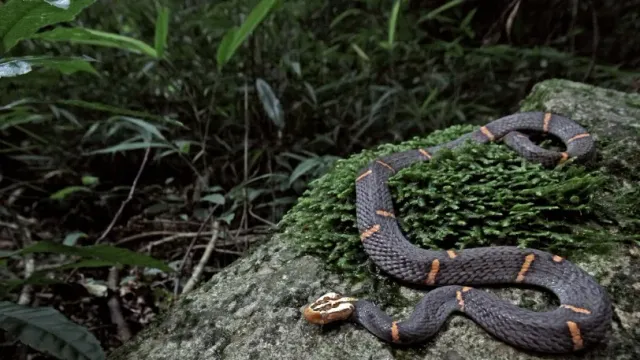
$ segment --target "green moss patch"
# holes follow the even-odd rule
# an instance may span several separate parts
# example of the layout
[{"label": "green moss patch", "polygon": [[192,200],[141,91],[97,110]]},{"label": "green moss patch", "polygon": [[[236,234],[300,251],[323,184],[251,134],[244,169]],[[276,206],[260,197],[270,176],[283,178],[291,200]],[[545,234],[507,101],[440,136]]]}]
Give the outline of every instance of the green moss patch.
[{"label": "green moss patch", "polygon": [[[422,247],[436,249],[463,248],[496,245],[514,245],[537,248],[566,256],[578,254],[582,251],[605,247],[611,243],[602,228],[592,200],[608,179],[602,174],[574,164],[553,169],[547,169],[527,161],[502,144],[475,144],[469,143],[457,149],[440,152],[431,162],[417,163],[393,176],[389,183],[394,199],[394,205],[404,232],[412,242]],[[437,131],[425,138],[417,138],[395,145],[387,144],[337,162],[332,171],[311,183],[309,188],[281,223],[284,239],[296,242],[303,253],[324,257],[331,268],[357,274],[368,259],[360,243],[356,226],[355,191],[354,181],[358,171],[377,157],[399,151],[436,145],[456,138],[472,130],[474,126],[464,125]]]}]

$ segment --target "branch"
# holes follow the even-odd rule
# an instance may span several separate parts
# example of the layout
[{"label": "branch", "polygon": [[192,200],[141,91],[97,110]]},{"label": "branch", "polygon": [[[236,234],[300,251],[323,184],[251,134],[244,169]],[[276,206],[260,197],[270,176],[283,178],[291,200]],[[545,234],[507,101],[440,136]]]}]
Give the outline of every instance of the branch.
[{"label": "branch", "polygon": [[151,148],[147,146],[142,163],[135,177],[129,192],[128,197],[124,200],[116,214],[109,225],[105,230],[101,236],[96,240],[96,244],[100,243],[100,242],[106,238],[121,215],[126,205],[132,200],[137,184],[145,166],[148,160]]},{"label": "branch", "polygon": [[215,248],[216,242],[218,236],[219,230],[219,221],[214,221],[212,226],[213,232],[209,242],[197,266],[195,267],[191,277],[183,289],[182,294],[187,293],[193,289],[199,280],[204,268],[208,261]]}]

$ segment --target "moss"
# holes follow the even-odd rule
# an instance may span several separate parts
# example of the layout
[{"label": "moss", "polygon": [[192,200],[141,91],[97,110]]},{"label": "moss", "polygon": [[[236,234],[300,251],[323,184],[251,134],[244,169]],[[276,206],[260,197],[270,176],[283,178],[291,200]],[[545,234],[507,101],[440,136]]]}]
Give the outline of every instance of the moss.
[{"label": "moss", "polygon": [[[550,169],[528,162],[502,144],[469,144],[454,150],[440,152],[431,162],[419,163],[398,172],[389,182],[401,225],[410,240],[421,247],[436,249],[463,248],[496,245],[514,245],[538,248],[567,256],[576,256],[582,253],[605,248],[615,239],[608,235],[594,206],[593,197],[608,179],[602,172],[589,170],[577,164]],[[365,274],[363,267],[367,259],[359,240],[355,216],[355,193],[354,180],[359,170],[376,157],[411,148],[432,146],[455,138],[472,130],[473,126],[465,125],[437,131],[425,138],[417,138],[395,145],[387,144],[337,162],[332,171],[311,183],[309,188],[281,223],[283,238],[295,242],[302,253],[322,256],[333,270],[346,271],[359,278]]]}]

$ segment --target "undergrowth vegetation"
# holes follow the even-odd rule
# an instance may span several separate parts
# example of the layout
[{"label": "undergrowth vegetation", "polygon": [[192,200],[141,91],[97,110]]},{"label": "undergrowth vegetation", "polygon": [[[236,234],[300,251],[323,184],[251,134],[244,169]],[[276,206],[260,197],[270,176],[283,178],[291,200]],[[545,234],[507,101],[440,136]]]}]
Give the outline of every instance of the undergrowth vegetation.
[{"label": "undergrowth vegetation", "polygon": [[[310,252],[326,255],[342,269],[353,269],[365,259],[354,240],[352,172],[373,156],[417,144],[434,144],[470,128],[463,126],[400,144],[407,138],[456,125],[481,123],[518,110],[520,101],[536,82],[551,78],[565,78],[626,91],[639,90],[640,24],[636,1],[549,1],[545,4],[506,0],[487,3],[460,0],[396,1],[365,0],[341,1],[224,0],[210,1],[0,0],[0,302],[2,315],[35,303],[33,294],[47,294],[37,299],[91,329],[105,349],[125,341],[149,320],[141,314],[156,313],[202,278],[215,273],[234,260],[281,220],[310,182],[335,167],[335,173],[318,181],[283,225],[301,224],[316,231],[302,233]],[[592,219],[590,196],[602,177],[577,169],[551,173],[526,165],[494,145],[483,148],[472,147],[402,172],[391,181],[399,212],[403,213],[403,224],[414,241],[428,247],[470,246],[517,237],[520,244],[564,251],[592,245],[590,234],[570,234],[567,224]],[[114,308],[106,305],[124,288],[154,293],[153,306],[128,303]],[[74,302],[60,295],[59,287],[79,285],[84,302]],[[26,318],[10,318],[14,331],[39,314],[25,311]],[[33,337],[19,338],[26,345],[56,348]],[[366,151],[347,161],[335,161],[385,142],[400,143]],[[24,346],[11,342],[7,354],[26,354]],[[321,219],[307,219],[311,211],[333,211]],[[478,215],[493,223],[489,229],[478,230]],[[62,343],[75,335],[66,330],[57,332]],[[500,198],[488,199],[485,194],[496,185]],[[43,313],[59,320],[58,314],[45,307]],[[111,318],[94,314],[107,308]],[[487,159],[474,165],[468,157]],[[316,199],[324,191],[325,203]]]}]

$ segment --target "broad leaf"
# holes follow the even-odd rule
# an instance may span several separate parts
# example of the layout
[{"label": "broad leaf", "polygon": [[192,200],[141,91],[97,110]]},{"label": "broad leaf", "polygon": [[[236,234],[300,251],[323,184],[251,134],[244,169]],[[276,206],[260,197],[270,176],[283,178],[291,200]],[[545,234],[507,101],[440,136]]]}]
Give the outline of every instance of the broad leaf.
[{"label": "broad leaf", "polygon": [[88,72],[93,74],[98,75],[97,71],[88,62],[93,60],[85,57],[65,57],[43,56],[24,56],[26,57],[8,58],[0,60],[0,78],[17,76],[26,74],[32,71],[33,67],[39,66],[53,69],[67,75],[80,71]]},{"label": "broad leaf", "polygon": [[167,272],[172,272],[174,271],[163,262],[147,255],[135,252],[130,250],[109,245],[100,244],[81,248],[84,257],[94,257],[101,260],[110,261],[116,264],[154,268]]},{"label": "broad leaf", "polygon": [[200,200],[207,202],[219,205],[224,205],[225,203],[225,198],[223,195],[219,194],[210,194],[205,196]]},{"label": "broad leaf", "polygon": [[112,261],[97,259],[84,259],[76,262],[65,264],[59,266],[54,268],[48,269],[50,271],[58,271],[71,269],[82,268],[88,268],[109,267],[114,266]]},{"label": "broad leaf", "polygon": [[23,343],[39,351],[50,354],[60,359],[71,360],[101,360],[106,358],[98,340],[85,328],[71,321],[55,309],[48,307],[40,307],[36,308],[24,306],[8,302],[0,302],[0,327],[18,339]]},{"label": "broad leaf", "polygon": [[269,84],[259,77],[256,81],[256,88],[260,99],[264,109],[267,114],[276,126],[280,129],[284,128],[285,124],[284,119],[284,112],[281,105],[280,101],[274,93],[272,89]]},{"label": "broad leaf", "polygon": [[36,285],[41,286],[59,284],[65,281],[61,278],[57,279],[52,277],[46,272],[34,272],[31,276],[25,279],[19,278],[4,280],[0,289],[0,294],[5,293],[11,293],[15,289],[21,288],[25,285]]},{"label": "broad leaf", "polygon": [[40,28],[57,23],[72,21],[82,10],[95,2],[95,0],[71,0],[67,8],[53,5],[44,1],[9,0],[4,5],[0,6],[0,54],[5,53],[18,43],[22,39],[29,37],[37,32]]},{"label": "broad leaf", "polygon": [[84,233],[79,231],[74,231],[76,232],[69,233],[66,235],[63,241],[63,245],[70,246],[75,246],[80,238],[86,238],[89,236],[88,235]]},{"label": "broad leaf", "polygon": [[238,28],[234,27],[229,29],[222,39],[218,47],[216,57],[217,62],[218,66],[219,71],[225,63],[229,60],[235,51],[236,50],[231,48],[234,46],[236,35]]},{"label": "broad leaf", "polygon": [[20,250],[18,250],[10,254],[10,256],[27,254],[34,253],[51,253],[62,254],[72,256],[82,256],[81,247],[72,246],[68,246],[48,241],[40,241],[36,243]]},{"label": "broad leaf", "polygon": [[318,157],[312,157],[305,160],[298,164],[291,174],[289,180],[289,185],[293,184],[297,179],[306,174],[315,168],[322,165],[322,159]]},{"label": "broad leaf", "polygon": [[105,261],[98,266],[106,266],[106,264],[115,265],[125,265],[149,267],[156,268],[168,272],[173,271],[163,262],[143,254],[138,253],[127,249],[101,244],[83,247],[79,246],[68,246],[47,241],[41,241],[9,255],[15,255],[33,253],[53,253],[97,259]]},{"label": "broad leaf", "polygon": [[89,58],[71,57],[66,58],[60,57],[50,57],[52,58],[32,61],[32,65],[44,67],[56,70],[63,74],[68,75],[81,71],[90,73],[99,76],[99,74],[91,64]]},{"label": "broad leaf", "polygon": [[30,36],[31,39],[38,39],[50,41],[59,41],[108,47],[117,48],[143,54],[154,58],[158,57],[155,49],[143,42],[134,38],[112,33],[96,30],[84,28],[65,28],[59,27],[49,31],[40,33]]}]

